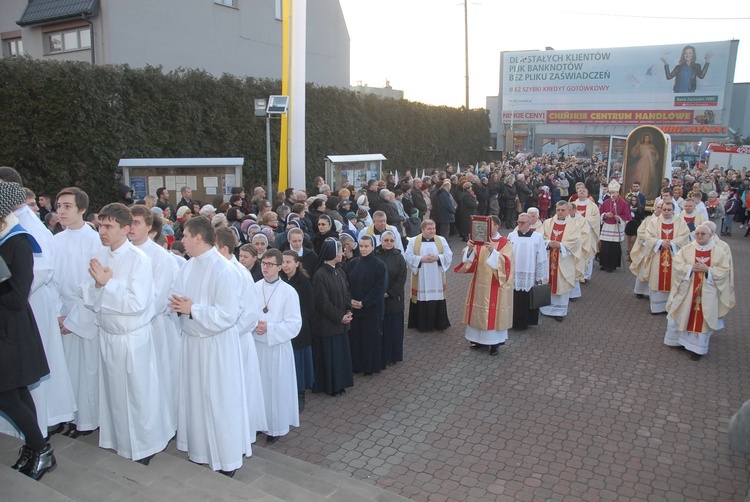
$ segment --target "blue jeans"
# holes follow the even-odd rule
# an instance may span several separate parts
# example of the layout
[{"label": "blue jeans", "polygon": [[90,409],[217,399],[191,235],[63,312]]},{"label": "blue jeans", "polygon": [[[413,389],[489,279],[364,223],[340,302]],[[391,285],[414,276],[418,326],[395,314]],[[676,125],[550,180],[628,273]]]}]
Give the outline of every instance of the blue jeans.
[{"label": "blue jeans", "polygon": [[723,218],[722,222],[721,231],[722,234],[731,234],[732,232],[732,227],[733,223],[734,215],[727,215]]}]

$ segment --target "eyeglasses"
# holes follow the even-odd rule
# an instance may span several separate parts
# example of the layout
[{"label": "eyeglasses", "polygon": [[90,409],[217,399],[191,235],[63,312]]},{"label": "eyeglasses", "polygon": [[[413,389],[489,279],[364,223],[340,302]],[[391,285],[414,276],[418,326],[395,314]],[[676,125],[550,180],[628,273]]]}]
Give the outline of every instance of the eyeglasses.
[{"label": "eyeglasses", "polygon": [[266,267],[279,266],[282,265],[274,262],[269,262],[261,261],[261,266]]},{"label": "eyeglasses", "polygon": [[395,242],[395,240],[393,239],[382,239],[382,242],[386,242],[388,243]]}]

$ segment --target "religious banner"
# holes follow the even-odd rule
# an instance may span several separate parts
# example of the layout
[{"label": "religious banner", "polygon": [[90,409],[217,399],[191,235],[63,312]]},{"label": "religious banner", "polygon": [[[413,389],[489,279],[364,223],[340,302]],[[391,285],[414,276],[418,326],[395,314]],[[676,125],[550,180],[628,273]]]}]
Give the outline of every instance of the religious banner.
[{"label": "religious banner", "polygon": [[660,195],[661,181],[664,177],[669,159],[667,147],[667,138],[660,129],[652,125],[645,125],[636,128],[629,134],[626,143],[626,153],[623,174],[623,180],[626,193],[636,181],[641,184],[641,192],[646,196],[648,208],[652,206],[654,200]]}]

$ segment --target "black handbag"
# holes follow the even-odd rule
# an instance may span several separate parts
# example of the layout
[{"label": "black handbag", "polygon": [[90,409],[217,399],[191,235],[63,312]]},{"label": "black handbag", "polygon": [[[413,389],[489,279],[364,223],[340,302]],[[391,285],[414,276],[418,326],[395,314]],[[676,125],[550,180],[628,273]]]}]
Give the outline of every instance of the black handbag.
[{"label": "black handbag", "polygon": [[534,285],[530,291],[530,309],[537,309],[541,307],[548,306],[551,304],[551,291],[550,284],[548,283],[546,284],[540,284]]}]

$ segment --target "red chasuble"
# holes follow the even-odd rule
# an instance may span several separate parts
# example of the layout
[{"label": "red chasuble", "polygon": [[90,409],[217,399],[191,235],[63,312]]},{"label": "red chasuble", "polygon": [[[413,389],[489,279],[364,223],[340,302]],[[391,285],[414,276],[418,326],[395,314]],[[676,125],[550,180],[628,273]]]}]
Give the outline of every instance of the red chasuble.
[{"label": "red chasuble", "polygon": [[[557,294],[558,282],[558,272],[560,253],[560,248],[550,248],[549,259],[549,281],[551,294]],[[566,228],[566,225],[555,222],[552,229],[551,241],[562,242],[564,232]]]},{"label": "red chasuble", "polygon": [[[693,281],[691,307],[687,327],[687,331],[698,333],[703,333],[704,319],[702,305],[702,287],[705,280],[706,274],[701,272],[694,272],[694,277]],[[700,263],[711,266],[711,250],[701,251],[696,249],[695,256],[695,263]]]},{"label": "red chasuble", "polygon": [[[670,246],[660,250],[659,264],[659,274],[658,291],[663,292],[670,292],[671,288],[672,268],[672,254]],[[674,223],[662,223],[660,238],[671,240],[674,238]]]}]

